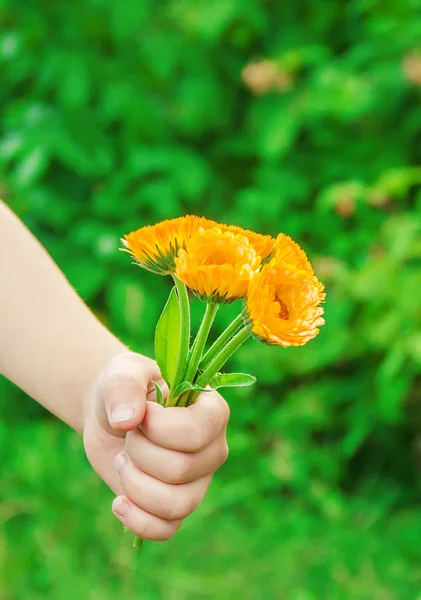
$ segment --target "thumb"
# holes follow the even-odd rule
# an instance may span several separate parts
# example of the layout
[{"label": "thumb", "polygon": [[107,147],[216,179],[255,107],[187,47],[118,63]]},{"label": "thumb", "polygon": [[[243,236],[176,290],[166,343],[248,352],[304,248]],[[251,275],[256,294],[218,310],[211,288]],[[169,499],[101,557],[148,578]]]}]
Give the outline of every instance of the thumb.
[{"label": "thumb", "polygon": [[153,388],[152,381],[161,382],[162,378],[157,364],[148,358],[132,352],[125,352],[111,359],[98,381],[96,409],[98,421],[104,430],[115,435],[120,432],[122,436],[126,432],[138,427],[144,418],[148,394]]}]

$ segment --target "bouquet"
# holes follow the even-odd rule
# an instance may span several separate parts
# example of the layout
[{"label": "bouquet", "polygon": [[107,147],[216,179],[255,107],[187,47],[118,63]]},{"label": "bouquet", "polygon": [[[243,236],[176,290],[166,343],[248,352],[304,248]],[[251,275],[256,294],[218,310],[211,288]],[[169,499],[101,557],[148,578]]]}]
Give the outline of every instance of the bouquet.
[{"label": "bouquet", "polygon": [[[256,380],[253,375],[242,373],[223,373],[222,368],[236,350],[251,337],[268,344],[286,347],[304,345],[319,333],[319,328],[324,322],[322,304],[325,298],[324,287],[317,278],[305,253],[290,237],[281,232],[276,238],[233,226],[229,226],[201,217],[188,215],[141,228],[125,236],[122,242],[125,250],[133,256],[136,265],[162,276],[170,275],[175,282],[156,327],[155,338],[155,358],[169,389],[168,397],[164,399],[160,388],[155,384],[157,401],[167,407],[188,406],[209,389],[252,385]],[[206,343],[220,305],[241,300],[239,314],[209,348]],[[191,344],[190,301],[191,296],[197,296],[205,305],[204,316],[193,342]],[[135,539],[135,546],[139,547],[141,540]]]}]

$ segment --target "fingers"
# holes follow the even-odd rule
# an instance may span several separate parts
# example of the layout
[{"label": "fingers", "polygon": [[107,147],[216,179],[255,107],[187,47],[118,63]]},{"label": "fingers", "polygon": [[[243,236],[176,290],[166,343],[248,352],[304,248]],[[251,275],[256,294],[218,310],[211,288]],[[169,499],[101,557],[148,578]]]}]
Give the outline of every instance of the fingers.
[{"label": "fingers", "polygon": [[104,428],[125,432],[137,427],[143,419],[145,413],[147,394],[152,391],[151,382],[161,380],[159,370],[154,362],[138,354],[127,352],[119,355],[111,360],[103,374],[98,387],[98,394],[99,400],[98,405],[99,419]]},{"label": "fingers", "polygon": [[165,540],[173,536],[181,525],[183,519],[194,511],[202,501],[210,484],[213,472],[219,468],[227,458],[228,451],[225,436],[229,415],[228,405],[216,391],[203,394],[193,406],[186,408],[165,408],[150,400],[153,387],[149,384],[161,377],[156,364],[143,357],[129,353],[113,361],[105,373],[101,386],[101,399],[108,425],[125,434],[125,451],[118,453],[114,460],[114,465],[119,474],[125,495],[117,497],[113,504],[113,512],[133,532],[144,539]]},{"label": "fingers", "polygon": [[140,428],[145,437],[155,444],[164,448],[186,452],[200,452],[209,446],[218,436],[221,432],[225,431],[229,417],[229,408],[224,399],[215,390],[202,394],[196,403],[187,408],[166,408],[148,401],[145,415]]},{"label": "fingers", "polygon": [[172,521],[183,519],[192,513],[201,503],[210,484],[212,476],[208,475],[189,483],[178,485],[172,485],[159,480],[138,469],[125,452],[121,452],[114,460],[114,466],[119,473],[124,490],[127,495],[136,505],[150,513],[163,519]]},{"label": "fingers", "polygon": [[178,530],[182,526],[182,521],[170,521],[162,519],[145,511],[137,506],[126,496],[119,496],[113,500],[112,508],[113,512],[122,523],[137,536],[146,540],[161,541],[165,541],[171,538]]},{"label": "fingers", "polygon": [[212,444],[200,452],[192,453],[174,451],[156,445],[146,438],[138,428],[127,434],[126,438],[125,449],[130,458],[140,470],[158,479],[171,484],[178,484],[187,483],[214,472],[222,466],[228,455],[228,448],[225,437],[225,432],[221,432]]}]

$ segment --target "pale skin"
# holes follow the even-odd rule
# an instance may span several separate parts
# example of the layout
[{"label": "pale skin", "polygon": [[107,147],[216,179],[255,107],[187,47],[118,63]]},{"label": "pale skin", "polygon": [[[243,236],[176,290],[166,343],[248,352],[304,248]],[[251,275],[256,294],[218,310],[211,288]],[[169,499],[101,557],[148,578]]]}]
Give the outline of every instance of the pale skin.
[{"label": "pale skin", "polygon": [[223,464],[227,457],[226,429],[229,416],[228,405],[215,390],[202,395],[194,406],[186,408],[164,408],[155,402],[152,381],[157,381],[166,394],[166,388],[155,361],[132,352],[101,324],[82,301],[44,249],[13,213],[0,200],[0,373],[12,381],[51,412],[82,434],[86,454],[93,468],[116,495],[111,508],[115,516],[136,535],[144,539],[162,541],[170,539],[182,525],[183,520],[197,508],[205,496],[214,472]]}]

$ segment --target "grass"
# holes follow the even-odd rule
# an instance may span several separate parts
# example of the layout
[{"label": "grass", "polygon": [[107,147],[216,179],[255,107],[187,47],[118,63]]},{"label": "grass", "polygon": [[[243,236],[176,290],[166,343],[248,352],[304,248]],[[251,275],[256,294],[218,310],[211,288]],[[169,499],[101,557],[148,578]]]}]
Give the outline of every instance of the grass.
[{"label": "grass", "polygon": [[9,429],[3,424],[0,437],[3,466],[0,476],[0,596],[2,600],[114,600],[117,594],[127,600],[203,600],[214,598],[221,600],[243,599],[328,600],[417,600],[421,583],[420,516],[416,510],[386,518],[371,519],[354,499],[343,513],[322,514],[295,497],[287,498],[272,484],[265,486],[256,478],[254,487],[242,474],[236,479],[228,464],[217,477],[204,504],[185,524],[174,540],[163,544],[147,542],[139,553],[131,549],[131,534],[125,534],[109,510],[112,496],[87,463],[79,437],[63,425],[51,420],[18,423]]}]

